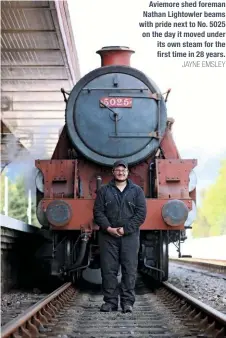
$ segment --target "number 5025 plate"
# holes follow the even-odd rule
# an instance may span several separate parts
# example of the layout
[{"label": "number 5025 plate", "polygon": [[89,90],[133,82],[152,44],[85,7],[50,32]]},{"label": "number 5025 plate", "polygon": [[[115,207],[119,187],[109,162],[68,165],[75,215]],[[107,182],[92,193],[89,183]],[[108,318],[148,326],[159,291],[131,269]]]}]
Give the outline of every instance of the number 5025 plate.
[{"label": "number 5025 plate", "polygon": [[[111,108],[131,108],[132,106],[132,98],[126,97],[104,97],[100,99],[100,107],[104,108],[104,105]],[[103,105],[102,105],[102,103],[105,104]]]}]

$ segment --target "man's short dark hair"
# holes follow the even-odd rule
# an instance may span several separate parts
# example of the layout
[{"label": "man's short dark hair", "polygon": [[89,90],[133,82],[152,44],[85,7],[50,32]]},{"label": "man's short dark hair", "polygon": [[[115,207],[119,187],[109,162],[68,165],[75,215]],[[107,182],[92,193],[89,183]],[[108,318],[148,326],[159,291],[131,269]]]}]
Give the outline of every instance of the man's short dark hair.
[{"label": "man's short dark hair", "polygon": [[127,170],[128,168],[128,164],[123,160],[117,160],[113,165],[113,170],[117,167],[121,165],[122,166],[124,166]]}]

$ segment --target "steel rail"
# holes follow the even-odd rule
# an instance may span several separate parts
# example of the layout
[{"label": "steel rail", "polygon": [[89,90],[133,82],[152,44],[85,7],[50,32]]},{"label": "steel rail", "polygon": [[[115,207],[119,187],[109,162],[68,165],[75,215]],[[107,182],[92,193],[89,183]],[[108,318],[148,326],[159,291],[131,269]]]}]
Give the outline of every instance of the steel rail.
[{"label": "steel rail", "polygon": [[163,285],[166,291],[171,293],[171,295],[178,297],[174,301],[177,306],[182,300],[186,302],[182,304],[181,311],[188,314],[192,320],[196,320],[200,322],[200,327],[205,328],[205,331],[209,333],[213,331],[217,331],[214,337],[226,337],[226,315],[206,304],[205,304],[167,282],[162,282]]},{"label": "steel rail", "polygon": [[71,286],[71,283],[66,283],[60,287],[44,298],[32,306],[27,309],[27,310],[17,317],[2,327],[1,332],[1,338],[16,337],[37,337],[40,335],[39,331],[40,327],[44,328],[43,325],[48,324],[51,320],[52,322],[57,312],[67,301],[71,299],[72,295],[77,291]]},{"label": "steel rail", "polygon": [[176,258],[170,258],[169,262],[174,264],[181,265],[185,267],[188,267],[202,269],[202,270],[206,269],[206,270],[219,273],[223,275],[226,275],[226,262],[225,260],[219,261],[221,260],[200,260],[196,259]]}]

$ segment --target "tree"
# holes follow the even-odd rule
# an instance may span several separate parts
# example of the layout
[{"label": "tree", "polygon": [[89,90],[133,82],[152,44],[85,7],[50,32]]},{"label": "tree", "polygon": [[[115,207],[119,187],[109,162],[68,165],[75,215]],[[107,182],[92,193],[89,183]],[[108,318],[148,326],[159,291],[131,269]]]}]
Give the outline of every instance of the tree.
[{"label": "tree", "polygon": [[[26,190],[25,181],[23,176],[18,176],[14,182],[12,182],[8,178],[8,216],[24,222],[28,223],[27,209],[28,207],[28,191]],[[32,196],[31,215],[31,224],[40,227],[39,223],[36,216],[36,211],[35,196]],[[4,203],[5,181],[5,173],[1,173],[1,197],[0,212],[4,214]]]},{"label": "tree", "polygon": [[200,207],[197,211],[197,218],[195,222],[192,227],[192,234],[194,238],[207,237],[208,237],[211,226],[208,222],[208,221],[204,214],[203,216],[202,210]]},{"label": "tree", "polygon": [[26,223],[28,222],[27,212],[28,202],[27,196],[25,192],[24,184],[23,179],[22,177],[18,177],[10,192],[9,199],[9,216],[22,221]]},{"label": "tree", "polygon": [[209,187],[203,196],[202,206],[198,210],[198,214],[197,219],[193,226],[193,236],[196,237],[221,236],[220,235],[226,234],[226,159],[221,162],[221,167],[216,182]]},{"label": "tree", "polygon": [[[0,209],[0,213],[4,214],[5,213],[4,209],[5,201],[5,180],[6,176],[5,172],[2,172],[1,177],[1,192]],[[10,192],[12,188],[12,184],[10,180],[8,178],[8,192]]]}]

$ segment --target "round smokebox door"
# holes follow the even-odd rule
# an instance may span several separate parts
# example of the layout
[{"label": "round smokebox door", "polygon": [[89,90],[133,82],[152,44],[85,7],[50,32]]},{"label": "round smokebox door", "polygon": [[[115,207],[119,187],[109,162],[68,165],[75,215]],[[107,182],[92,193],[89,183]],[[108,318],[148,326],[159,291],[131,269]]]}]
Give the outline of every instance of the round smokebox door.
[{"label": "round smokebox door", "polygon": [[[129,74],[119,73],[109,73],[98,76],[87,82],[75,96],[73,105],[68,105],[67,114],[67,125],[70,137],[74,145],[85,155],[94,161],[105,164],[111,164],[118,158],[125,158],[130,164],[137,162],[147,156],[158,146],[159,142],[158,138],[153,138],[154,133],[158,128],[158,121],[160,120],[160,129],[164,130],[166,118],[165,106],[161,100],[158,108],[158,103],[155,99],[150,99],[150,88],[143,81],[136,77]],[[160,119],[158,115],[160,112]]]}]

